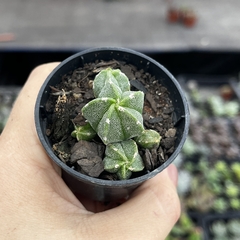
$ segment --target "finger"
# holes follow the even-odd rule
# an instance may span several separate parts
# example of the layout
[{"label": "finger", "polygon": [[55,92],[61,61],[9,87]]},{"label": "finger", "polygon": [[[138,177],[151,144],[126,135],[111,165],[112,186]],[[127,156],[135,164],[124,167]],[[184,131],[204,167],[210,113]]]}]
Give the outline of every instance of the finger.
[{"label": "finger", "polygon": [[[38,185],[42,183],[45,190],[52,189],[62,197],[79,207],[83,207],[60,177],[60,170],[48,157],[39,140],[35,129],[34,118],[34,109],[37,96],[42,85],[46,78],[59,63],[50,63],[39,66],[33,70],[21,91],[16,101],[0,139],[1,140],[1,148],[7,153],[10,160],[5,164],[4,162],[4,167],[8,169],[12,169],[12,175],[15,169],[16,172],[15,177],[19,172],[20,168],[22,173],[29,177],[29,182]],[[35,172],[43,172],[41,179],[38,179],[33,176]],[[4,161],[5,159],[1,157],[0,161]]]},{"label": "finger", "polygon": [[[175,168],[171,166],[170,169],[171,174],[168,173],[168,170],[165,170],[152,179],[147,181],[136,190],[128,201],[116,208],[90,216],[94,219],[95,225],[99,232],[106,231],[103,226],[108,226],[109,231],[113,232],[113,239],[118,239],[115,234],[119,232],[119,239],[135,239],[136,236],[143,236],[137,239],[165,239],[180,216],[180,205],[178,196],[176,190],[174,179],[172,174]],[[117,229],[126,229],[126,231],[120,233]],[[104,222],[104,225],[100,225],[98,221]]]},{"label": "finger", "polygon": [[[14,138],[14,142],[15,141],[20,138],[20,142],[28,137],[28,136],[32,137],[33,136],[35,140],[37,138],[34,124],[34,108],[37,96],[41,86],[47,77],[50,73],[59,63],[52,63],[39,66],[33,70],[25,84],[20,92],[18,97],[14,105],[8,121],[5,127],[3,132],[3,136],[7,135],[8,139],[11,135],[17,136],[18,131],[25,134],[18,135],[17,139]],[[11,130],[14,128],[14,131]]]},{"label": "finger", "polygon": [[[6,143],[17,146],[20,152],[24,152],[25,155],[29,154],[31,155],[34,150],[35,156],[39,156],[38,159],[47,159],[44,150],[43,152],[41,147],[36,133],[34,121],[34,108],[38,92],[39,92],[40,88],[44,81],[50,73],[59,63],[51,63],[49,64],[42,65],[33,70],[21,91],[15,103],[6,125],[2,134],[2,138],[5,138],[11,140]],[[49,161],[45,161],[45,162],[49,164]]]}]

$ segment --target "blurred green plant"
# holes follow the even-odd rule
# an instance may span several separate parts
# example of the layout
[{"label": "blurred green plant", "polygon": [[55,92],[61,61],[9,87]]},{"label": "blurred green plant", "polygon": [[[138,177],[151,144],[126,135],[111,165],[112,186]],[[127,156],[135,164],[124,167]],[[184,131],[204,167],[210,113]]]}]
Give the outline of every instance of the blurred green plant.
[{"label": "blurred green plant", "polygon": [[222,213],[228,210],[229,206],[228,201],[224,198],[220,197],[216,199],[215,200],[213,203],[213,207],[212,205],[213,210],[216,210],[214,211]]},{"label": "blurred green plant", "polygon": [[223,100],[220,96],[213,95],[207,99],[207,102],[211,110],[213,115],[216,116],[220,117],[222,116],[233,117],[238,115],[239,111],[239,104],[237,101],[233,101],[233,100],[228,102],[224,101]]},{"label": "blurred green plant", "polygon": [[191,157],[193,155],[197,152],[197,145],[192,141],[193,140],[189,137],[188,136],[183,146],[182,150],[183,154],[187,157]]},{"label": "blurred green plant", "polygon": [[211,232],[214,236],[215,238],[218,237],[226,237],[227,235],[227,227],[224,221],[220,220],[213,222],[210,228]]},{"label": "blurred green plant", "polygon": [[221,239],[230,240],[238,240],[240,235],[240,219],[236,218],[228,219],[226,218],[222,219],[221,218],[214,220],[211,224],[209,230],[210,228],[211,239],[218,240],[223,240]]},{"label": "blurred green plant", "polygon": [[229,203],[231,208],[234,210],[236,210],[240,211],[240,202],[239,198],[231,198]]},{"label": "blurred green plant", "polygon": [[201,228],[197,226],[187,214],[188,213],[183,212],[180,217],[180,218],[173,228],[172,230],[166,239],[167,240],[202,240],[203,238],[203,233]]},{"label": "blurred green plant", "polygon": [[233,182],[229,180],[228,180],[226,181],[225,182],[225,190],[227,197],[231,198],[229,199],[233,198],[237,198],[239,194],[239,186],[237,185]]},{"label": "blurred green plant", "polygon": [[[211,211],[222,212],[220,213],[230,210],[240,210],[240,191],[239,186],[240,182],[239,177],[240,164],[236,163],[228,164],[222,160],[220,160],[210,164],[207,160],[203,158],[195,163],[191,162],[187,162],[183,164],[180,170],[180,174],[183,171],[189,171],[189,175],[192,175],[190,182],[186,182],[186,186],[188,186],[188,189],[184,189],[184,191],[180,191],[182,200],[185,207],[188,211],[207,212]],[[180,178],[181,185],[185,183],[181,179]],[[180,185],[179,189],[183,188]]]},{"label": "blurred green plant", "polygon": [[236,162],[232,164],[231,167],[232,170],[236,177],[239,182],[240,182],[240,163],[238,162]]}]

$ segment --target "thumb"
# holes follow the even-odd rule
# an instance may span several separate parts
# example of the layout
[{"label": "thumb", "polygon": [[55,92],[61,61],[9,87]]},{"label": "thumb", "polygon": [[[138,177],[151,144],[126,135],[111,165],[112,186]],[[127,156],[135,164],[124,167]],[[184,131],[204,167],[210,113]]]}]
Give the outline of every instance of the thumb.
[{"label": "thumb", "polygon": [[108,226],[109,239],[150,239],[165,239],[180,216],[180,204],[176,189],[177,175],[177,171],[174,165],[170,165],[169,167],[152,179],[144,183],[136,190],[134,192],[128,201],[118,207],[92,216],[94,220],[99,231],[96,232],[106,231],[106,226]]}]

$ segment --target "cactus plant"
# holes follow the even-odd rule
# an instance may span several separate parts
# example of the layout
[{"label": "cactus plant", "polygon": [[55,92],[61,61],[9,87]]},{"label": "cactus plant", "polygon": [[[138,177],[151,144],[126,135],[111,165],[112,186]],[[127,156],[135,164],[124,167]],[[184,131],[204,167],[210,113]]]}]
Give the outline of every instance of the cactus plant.
[{"label": "cactus plant", "polygon": [[109,68],[101,71],[95,78],[93,84],[93,89],[96,99],[92,100],[82,108],[82,114],[88,121],[92,127],[98,134],[104,144],[106,144],[123,141],[140,135],[144,129],[143,124],[142,112],[144,99],[144,94],[140,91],[130,91],[130,86],[128,78],[118,70],[113,70]]},{"label": "cactus plant", "polygon": [[139,146],[150,149],[156,147],[158,147],[161,139],[161,137],[158,132],[155,131],[151,129],[147,130],[144,130],[139,136],[135,138],[135,140]]},{"label": "cactus plant", "polygon": [[111,173],[116,173],[120,180],[130,178],[133,172],[141,171],[145,168],[141,157],[138,152],[138,145],[143,148],[154,148],[159,146],[161,137],[158,132],[151,130],[145,130],[143,124],[143,119],[142,115],[144,100],[144,93],[141,91],[131,91],[129,80],[125,74],[118,69],[107,68],[107,69],[100,71],[96,76],[93,82],[93,90],[95,98],[86,104],[82,109],[82,115],[87,120],[87,124],[84,126],[77,126],[71,135],[79,140],[92,140],[95,136],[96,133],[106,146],[105,157],[103,160],[105,170]]},{"label": "cactus plant", "polygon": [[96,132],[94,131],[89,123],[85,124],[87,125],[81,126],[76,126],[74,125],[75,130],[71,133],[72,137],[75,137],[78,141],[83,140],[84,140],[88,141],[92,139],[96,136]]},{"label": "cactus plant", "polygon": [[130,140],[123,141],[119,143],[114,143],[107,145],[105,153],[105,158],[103,159],[105,171],[106,169],[108,172],[117,173],[118,178],[122,180],[123,179],[127,179],[131,176],[132,172],[137,172],[143,170],[144,167],[142,159],[138,152],[138,148],[136,142],[130,139]]}]

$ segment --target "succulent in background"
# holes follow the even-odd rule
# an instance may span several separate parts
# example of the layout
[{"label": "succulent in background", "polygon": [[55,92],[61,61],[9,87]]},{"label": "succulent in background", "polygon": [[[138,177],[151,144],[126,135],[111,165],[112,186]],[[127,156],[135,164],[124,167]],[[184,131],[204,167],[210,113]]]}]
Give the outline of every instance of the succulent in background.
[{"label": "succulent in background", "polygon": [[240,163],[236,162],[237,163],[233,163],[231,166],[231,168],[238,181],[240,181]]},{"label": "succulent in background", "polygon": [[231,198],[229,202],[231,209],[240,211],[240,202],[239,198]]},{"label": "succulent in background", "polygon": [[215,196],[218,196],[224,193],[224,191],[223,187],[221,183],[213,182],[215,183],[210,183],[210,187],[213,193],[217,195]]},{"label": "succulent in background", "polygon": [[210,168],[209,163],[206,159],[202,158],[201,158],[198,163],[197,166],[198,171],[202,172],[203,173],[207,172],[209,169]]},{"label": "succulent in background", "polygon": [[207,103],[208,103],[213,114],[213,115],[218,116],[223,116],[225,112],[224,105],[221,97],[217,96],[212,96],[207,99]]},{"label": "succulent in background", "polygon": [[209,105],[212,112],[214,116],[224,116],[233,117],[238,115],[239,111],[239,103],[234,101],[227,102],[223,101],[223,99],[219,96],[212,96],[208,98],[207,102]]},{"label": "succulent in background", "polygon": [[211,239],[222,240],[222,239],[227,240],[232,239],[230,240],[235,240],[239,239],[240,231],[240,220],[235,218],[231,218],[233,219],[227,219],[221,220],[223,219],[216,220],[212,223],[210,227],[211,235],[212,235]]},{"label": "succulent in background", "polygon": [[197,81],[192,80],[188,82],[187,85],[188,88],[190,93],[191,98],[194,103],[199,104],[202,102],[202,98],[200,94],[198,89],[199,87]]},{"label": "succulent in background", "polygon": [[230,179],[231,177],[231,172],[228,165],[222,160],[220,160],[216,162],[214,166],[215,169],[221,174],[224,179]]},{"label": "succulent in background", "polygon": [[183,169],[188,170],[186,171],[192,172],[196,171],[196,167],[194,163],[190,161],[189,161],[185,163],[184,164]]},{"label": "succulent in background", "polygon": [[[186,196],[183,195],[184,197],[183,201],[185,202],[186,208],[196,211],[203,212],[209,211],[224,212],[230,210],[240,210],[240,195],[238,173],[240,164],[237,162],[228,164],[222,160],[217,161],[213,164],[203,157],[197,162],[192,162],[188,161],[182,165],[182,166],[179,170],[179,174],[182,170],[190,172],[192,177],[189,190]],[[182,186],[181,175],[180,175],[180,181]]]},{"label": "succulent in background", "polygon": [[[197,86],[197,82],[188,81],[188,90],[190,105],[197,112],[191,120],[189,135],[184,145],[182,152],[184,160],[179,170],[180,182],[180,186],[185,183],[181,179],[181,175],[182,169],[190,172],[192,176],[189,191],[184,195],[180,196],[186,211],[195,211],[199,213],[204,212],[211,212],[224,213],[228,211],[240,211],[240,191],[239,187],[240,181],[240,162],[233,162],[240,157],[239,152],[240,135],[239,112],[240,114],[239,102],[228,99],[224,100],[220,97],[215,95],[208,97],[207,102],[201,93],[200,87]],[[215,234],[208,239],[224,240],[222,239],[240,239],[240,225],[236,227],[239,231],[238,235],[231,233],[226,220],[219,223],[214,221],[216,226],[210,226],[216,229]],[[188,237],[179,238],[177,239],[188,239]],[[180,194],[182,190],[178,190]]]},{"label": "succulent in background", "polygon": [[190,191],[192,177],[190,173],[188,171],[184,170],[180,170],[178,176],[178,183],[177,188],[179,195],[183,195],[187,193],[189,191]]},{"label": "succulent in background", "polygon": [[233,117],[238,115],[239,111],[239,103],[235,101],[233,101],[225,103],[225,112],[226,116]]},{"label": "succulent in background", "polygon": [[220,197],[216,199],[215,200],[212,207],[213,207],[213,208],[216,212],[220,212],[220,213],[224,212],[229,208],[229,204],[228,204],[227,200],[221,197]]},{"label": "succulent in background", "polygon": [[187,157],[190,157],[194,155],[197,151],[197,145],[192,141],[193,140],[189,137],[188,136],[183,146],[182,150],[183,154]]},{"label": "succulent in background", "polygon": [[212,233],[215,237],[216,240],[216,237],[227,237],[227,228],[225,222],[220,220],[216,220],[218,221],[214,221],[211,226],[210,229]]},{"label": "succulent in background", "polygon": [[232,237],[233,236],[238,237],[239,239],[240,233],[240,220],[238,219],[232,219],[228,221],[227,226],[228,230]]},{"label": "succulent in background", "polygon": [[198,176],[194,176],[196,177],[193,177],[190,191],[188,195],[185,200],[186,207],[189,209],[200,212],[206,212],[212,210],[213,205],[216,198],[215,194],[214,193],[205,182],[202,182],[201,179],[198,178]]},{"label": "succulent in background", "polygon": [[[218,237],[214,237],[210,240],[229,240],[228,236],[216,236]],[[231,240],[233,240],[232,238]]]},{"label": "succulent in background", "polygon": [[197,240],[201,240],[203,239],[203,235],[202,230],[200,227],[196,226],[192,220],[187,214],[186,212],[183,212],[180,217],[178,221],[173,228],[170,233],[167,237],[166,240],[177,240],[182,239]]},{"label": "succulent in background", "polygon": [[217,170],[213,168],[212,168],[208,169],[208,170],[204,172],[204,175],[205,179],[208,183],[210,185],[213,183],[219,183],[221,179],[220,176],[221,178],[221,176]]}]

